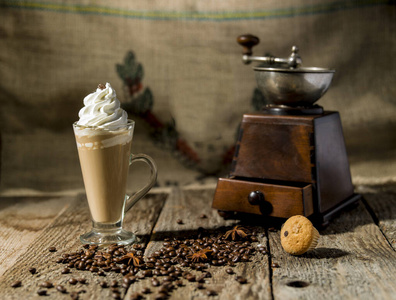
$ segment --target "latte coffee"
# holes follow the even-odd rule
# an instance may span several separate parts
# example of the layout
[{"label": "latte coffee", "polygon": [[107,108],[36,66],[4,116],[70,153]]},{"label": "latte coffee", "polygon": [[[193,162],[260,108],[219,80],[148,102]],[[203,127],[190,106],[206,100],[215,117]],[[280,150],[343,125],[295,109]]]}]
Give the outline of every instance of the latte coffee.
[{"label": "latte coffee", "polygon": [[[123,229],[123,220],[125,213],[131,209],[136,203],[146,195],[155,184],[157,177],[157,168],[154,160],[149,156],[143,153],[131,154],[131,146],[135,121],[128,119],[127,111],[123,110],[114,90],[109,82],[105,85],[99,84],[97,89],[84,98],[84,107],[79,110],[79,120],[72,124],[76,140],[81,168],[88,202],[92,220],[92,230],[81,235],[79,240],[84,244],[93,244],[98,245],[113,244],[124,245],[136,242],[137,238],[134,233]],[[145,162],[152,172],[146,184],[131,196],[126,195],[126,187],[129,167],[135,162]]]},{"label": "latte coffee", "polygon": [[75,134],[82,173],[88,202],[93,221],[100,223],[115,223],[121,221],[124,211],[126,186],[128,173],[132,138],[133,132],[126,128],[113,131],[87,128],[75,128]]}]

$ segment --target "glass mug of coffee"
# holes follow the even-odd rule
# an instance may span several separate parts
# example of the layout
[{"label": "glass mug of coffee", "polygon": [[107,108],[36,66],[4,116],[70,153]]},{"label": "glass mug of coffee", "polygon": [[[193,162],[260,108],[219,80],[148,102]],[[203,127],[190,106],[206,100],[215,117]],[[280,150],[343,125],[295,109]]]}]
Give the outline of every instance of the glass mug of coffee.
[{"label": "glass mug of coffee", "polygon": [[[156,182],[157,174],[157,168],[153,159],[145,154],[131,154],[131,146],[133,135],[134,125],[134,121],[128,120],[127,124],[109,128],[77,125],[77,121],[73,126],[84,183],[93,226],[91,231],[80,236],[80,241],[85,244],[111,244],[115,243],[121,245],[129,244],[136,241],[136,236],[131,232],[126,231],[122,227],[123,220],[125,213],[151,189]],[[129,166],[133,163],[139,161],[147,163],[151,169],[151,174],[148,183],[141,189],[132,196],[126,195],[126,189]]]}]

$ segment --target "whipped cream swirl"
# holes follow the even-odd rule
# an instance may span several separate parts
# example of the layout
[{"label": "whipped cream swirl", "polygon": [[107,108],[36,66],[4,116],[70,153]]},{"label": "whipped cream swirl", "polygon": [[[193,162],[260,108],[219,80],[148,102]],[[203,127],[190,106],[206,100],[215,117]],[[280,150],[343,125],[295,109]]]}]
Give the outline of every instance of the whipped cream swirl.
[{"label": "whipped cream swirl", "polygon": [[125,110],[120,107],[120,102],[117,97],[115,91],[108,82],[105,86],[100,84],[95,92],[88,95],[84,98],[84,107],[79,112],[79,120],[76,125],[87,126],[95,126],[103,128],[116,128],[127,124],[128,120],[128,116]]}]

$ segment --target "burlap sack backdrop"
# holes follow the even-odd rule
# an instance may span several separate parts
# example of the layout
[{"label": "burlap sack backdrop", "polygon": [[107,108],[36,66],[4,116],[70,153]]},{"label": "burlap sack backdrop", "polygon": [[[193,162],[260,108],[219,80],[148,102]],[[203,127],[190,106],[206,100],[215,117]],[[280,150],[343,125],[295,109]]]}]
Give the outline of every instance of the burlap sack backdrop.
[{"label": "burlap sack backdrop", "polygon": [[[337,110],[341,113],[354,183],[388,182],[396,180],[396,97],[395,70],[396,36],[396,11],[392,1],[295,1],[239,1],[188,0],[168,1],[38,1],[0,0],[0,90],[2,150],[1,157],[1,189],[4,194],[22,192],[21,188],[42,191],[60,191],[82,188],[82,179],[71,124],[75,121],[85,95],[93,91],[99,83],[111,82],[132,119],[137,120],[133,148],[134,152],[144,152],[154,157],[159,167],[159,185],[186,184],[208,175],[216,177],[226,173],[242,114],[257,109],[261,100],[255,89],[256,85],[252,68],[241,63],[241,47],[235,42],[239,34],[250,33],[260,36],[261,42],[254,50],[258,56],[268,52],[281,57],[289,56],[292,44],[299,46],[304,66],[327,67],[337,69],[331,88],[319,103],[328,110]],[[144,181],[144,173],[132,172],[131,180]]]}]

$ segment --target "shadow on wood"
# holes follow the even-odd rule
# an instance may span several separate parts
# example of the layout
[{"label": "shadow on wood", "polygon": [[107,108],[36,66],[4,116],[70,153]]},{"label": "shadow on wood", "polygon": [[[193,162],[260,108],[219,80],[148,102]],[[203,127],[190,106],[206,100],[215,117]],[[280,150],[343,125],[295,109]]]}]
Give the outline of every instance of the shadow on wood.
[{"label": "shadow on wood", "polygon": [[315,248],[315,249],[302,255],[302,257],[316,259],[321,259],[338,258],[346,256],[351,254],[350,252],[335,248]]}]

